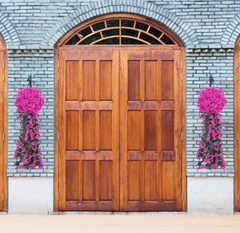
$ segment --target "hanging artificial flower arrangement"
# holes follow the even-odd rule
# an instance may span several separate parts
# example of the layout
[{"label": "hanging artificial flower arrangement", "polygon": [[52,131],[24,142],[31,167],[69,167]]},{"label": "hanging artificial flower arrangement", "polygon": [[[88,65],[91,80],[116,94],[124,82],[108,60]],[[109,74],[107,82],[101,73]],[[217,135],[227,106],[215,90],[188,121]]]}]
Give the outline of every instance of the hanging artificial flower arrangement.
[{"label": "hanging artificial flower arrangement", "polygon": [[201,139],[199,142],[199,148],[197,152],[197,159],[200,160],[197,165],[199,167],[196,169],[210,169],[208,170],[215,169],[221,166],[221,169],[225,169],[226,163],[223,156],[223,150],[221,142],[222,137],[221,130],[222,129],[221,122],[222,124],[220,113],[223,109],[227,102],[227,98],[224,95],[223,89],[220,90],[214,87],[210,87],[205,89],[201,89],[197,104],[198,104],[200,116],[199,118],[202,119],[203,129]]},{"label": "hanging artificial flower arrangement", "polygon": [[37,165],[39,169],[42,169],[44,164],[41,158],[41,150],[39,140],[40,136],[39,135],[39,128],[40,130],[39,122],[40,122],[38,113],[41,109],[44,104],[45,98],[42,96],[41,89],[37,90],[31,87],[28,87],[21,90],[18,88],[18,94],[16,98],[15,105],[17,108],[17,113],[19,113],[18,119],[20,119],[21,128],[20,132],[21,134],[19,138],[16,143],[17,149],[14,154],[14,159],[17,160],[15,164],[16,168],[14,169],[35,169]]}]

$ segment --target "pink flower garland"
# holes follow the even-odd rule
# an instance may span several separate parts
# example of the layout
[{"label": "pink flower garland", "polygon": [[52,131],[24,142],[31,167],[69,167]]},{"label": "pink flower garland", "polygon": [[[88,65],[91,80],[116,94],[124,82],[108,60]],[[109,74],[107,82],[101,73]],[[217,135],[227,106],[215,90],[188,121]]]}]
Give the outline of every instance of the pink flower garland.
[{"label": "pink flower garland", "polygon": [[39,122],[40,122],[38,113],[41,109],[44,104],[45,99],[42,95],[41,90],[37,90],[30,87],[22,89],[22,90],[18,89],[18,95],[16,98],[15,105],[17,108],[17,112],[19,115],[17,118],[21,120],[20,124],[21,124],[20,136],[16,143],[17,149],[14,154],[14,159],[17,160],[15,164],[16,168],[14,169],[32,169],[36,168],[37,165],[39,169],[42,169],[44,164],[41,158],[41,148],[39,148],[40,143],[39,142],[39,128],[40,130]]},{"label": "pink flower garland", "polygon": [[201,169],[205,168],[210,170],[218,168],[220,166],[222,170],[227,166],[223,156],[223,150],[221,142],[222,137],[221,130],[222,129],[221,122],[222,124],[220,113],[223,109],[227,102],[227,98],[224,95],[223,89],[219,90],[216,88],[210,87],[205,89],[206,90],[201,89],[199,98],[198,96],[198,101],[199,113],[201,114],[199,118],[202,119],[203,129],[201,139],[199,142],[199,149],[197,152],[197,159],[200,160],[197,165],[199,167],[196,169]]}]

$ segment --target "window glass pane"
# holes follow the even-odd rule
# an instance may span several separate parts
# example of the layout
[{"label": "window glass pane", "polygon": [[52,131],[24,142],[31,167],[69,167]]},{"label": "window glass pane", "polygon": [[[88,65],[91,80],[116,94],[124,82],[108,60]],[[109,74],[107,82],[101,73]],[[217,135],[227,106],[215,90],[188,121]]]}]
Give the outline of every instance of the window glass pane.
[{"label": "window glass pane", "polygon": [[111,21],[107,21],[107,27],[119,27],[119,20],[113,20]]},{"label": "window glass pane", "polygon": [[148,25],[138,22],[136,24],[136,28],[146,31],[148,27]]},{"label": "window glass pane", "polygon": [[91,33],[93,32],[91,31],[90,27],[89,27],[85,29],[81,31],[80,31],[79,35],[82,37],[84,37],[90,34]]},{"label": "window glass pane", "polygon": [[74,45],[80,40],[78,36],[76,34],[74,37],[69,40],[66,44],[69,45]]},{"label": "window glass pane", "polygon": [[105,28],[104,23],[102,22],[100,23],[98,23],[92,26],[95,32],[96,31],[97,31],[101,29]]},{"label": "window glass pane", "polygon": [[146,44],[141,41],[130,38],[122,38],[122,44]]},{"label": "window glass pane", "polygon": [[136,31],[129,29],[122,29],[122,35],[127,35],[135,37],[137,37],[138,33],[138,31]]},{"label": "window glass pane", "polygon": [[158,30],[152,27],[151,27],[149,31],[149,33],[157,37],[158,39],[162,33]]},{"label": "window glass pane", "polygon": [[101,41],[100,40],[97,44],[96,42],[96,45],[105,44],[119,44],[119,38],[112,38],[108,39],[105,40]]},{"label": "window glass pane", "polygon": [[162,44],[160,42],[148,35],[144,33],[141,33],[140,38],[150,43],[151,44]]},{"label": "window glass pane", "polygon": [[124,20],[122,20],[121,23],[122,26],[129,27],[133,27],[134,23],[134,21]]},{"label": "window glass pane", "polygon": [[102,31],[103,37],[106,37],[115,35],[119,35],[119,29],[112,29],[110,30]]},{"label": "window glass pane", "polygon": [[89,37],[90,38],[88,38],[84,40],[80,43],[81,45],[90,44],[95,41],[101,38],[100,33],[98,33],[94,35]]},{"label": "window glass pane", "polygon": [[165,44],[174,44],[174,42],[169,38],[165,35],[163,35],[161,39]]}]

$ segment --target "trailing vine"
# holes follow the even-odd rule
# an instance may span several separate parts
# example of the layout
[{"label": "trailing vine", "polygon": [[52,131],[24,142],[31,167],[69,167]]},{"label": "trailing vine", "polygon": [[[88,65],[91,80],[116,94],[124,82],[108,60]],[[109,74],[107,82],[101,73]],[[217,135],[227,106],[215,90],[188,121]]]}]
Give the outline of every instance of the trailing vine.
[{"label": "trailing vine", "polygon": [[17,118],[21,120],[20,123],[21,125],[20,136],[16,143],[17,149],[14,154],[14,159],[17,160],[15,164],[16,168],[14,169],[35,169],[37,165],[39,169],[42,169],[44,165],[41,155],[41,151],[39,138],[40,140],[39,131],[40,127],[39,122],[40,122],[38,113],[41,109],[44,104],[45,99],[42,95],[41,90],[37,90],[30,87],[28,87],[18,91],[18,95],[16,98],[15,104],[17,108],[17,112],[19,115]]},{"label": "trailing vine", "polygon": [[199,142],[199,148],[197,152],[197,159],[200,160],[197,165],[199,167],[196,169],[215,169],[219,167],[222,169],[226,169],[226,161],[224,160],[223,153],[222,142],[221,144],[222,135],[221,131],[222,127],[221,122],[222,124],[220,113],[223,109],[227,102],[227,98],[224,95],[223,89],[219,90],[213,87],[210,87],[205,89],[206,90],[201,89],[199,98],[198,99],[198,104],[200,116],[199,118],[202,119],[203,129],[201,139]]}]

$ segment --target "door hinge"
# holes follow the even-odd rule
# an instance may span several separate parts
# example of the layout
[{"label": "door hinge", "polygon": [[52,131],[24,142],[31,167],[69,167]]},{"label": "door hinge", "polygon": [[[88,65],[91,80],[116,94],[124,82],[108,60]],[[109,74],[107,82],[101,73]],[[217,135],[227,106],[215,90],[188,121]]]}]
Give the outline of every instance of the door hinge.
[{"label": "door hinge", "polygon": [[58,74],[58,82],[59,80],[59,72]]},{"label": "door hinge", "polygon": [[181,80],[183,80],[183,73],[181,73]]},{"label": "door hinge", "polygon": [[183,61],[181,61],[181,68],[183,68]]},{"label": "door hinge", "polygon": [[237,199],[239,202],[239,193],[237,193]]},{"label": "door hinge", "polygon": [[3,69],[5,69],[5,63],[3,61]]},{"label": "door hinge", "polygon": [[237,140],[239,140],[239,133],[237,133]]},{"label": "door hinge", "polygon": [[5,198],[4,196],[4,193],[2,193],[2,198],[3,202]]},{"label": "door hinge", "polygon": [[59,139],[59,131],[58,133],[58,141]]},{"label": "door hinge", "polygon": [[238,67],[238,60],[237,62],[237,69]]},{"label": "door hinge", "polygon": [[181,140],[183,140],[183,131],[181,134]]},{"label": "door hinge", "polygon": [[183,200],[183,192],[181,196],[182,202]]},{"label": "door hinge", "polygon": [[3,83],[5,80],[5,76],[3,72]]},{"label": "door hinge", "polygon": [[59,202],[59,193],[57,193],[57,199]]},{"label": "door hinge", "polygon": [[3,134],[3,142],[4,140],[4,132]]},{"label": "door hinge", "polygon": [[59,59],[58,61],[58,69],[59,67]]},{"label": "door hinge", "polygon": [[239,76],[237,72],[237,82],[239,78],[238,76]]}]

